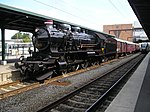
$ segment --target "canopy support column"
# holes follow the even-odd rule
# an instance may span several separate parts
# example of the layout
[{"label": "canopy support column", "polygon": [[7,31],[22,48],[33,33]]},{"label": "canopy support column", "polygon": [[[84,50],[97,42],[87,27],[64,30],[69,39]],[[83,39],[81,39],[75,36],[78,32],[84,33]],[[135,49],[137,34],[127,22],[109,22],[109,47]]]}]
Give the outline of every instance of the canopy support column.
[{"label": "canopy support column", "polygon": [[1,63],[2,65],[6,65],[7,63],[7,61],[5,59],[5,28],[1,28],[1,35],[2,39],[1,37],[2,49],[2,59]]}]

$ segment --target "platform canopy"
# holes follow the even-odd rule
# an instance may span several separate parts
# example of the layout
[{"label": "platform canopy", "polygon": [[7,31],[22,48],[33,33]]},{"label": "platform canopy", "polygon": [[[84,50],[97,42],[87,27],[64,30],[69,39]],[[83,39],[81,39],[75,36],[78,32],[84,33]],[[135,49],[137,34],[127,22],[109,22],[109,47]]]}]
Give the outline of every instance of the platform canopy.
[{"label": "platform canopy", "polygon": [[147,35],[150,41],[150,14],[149,16],[150,12],[150,1],[148,0],[128,0],[130,5],[135,13],[138,19]]},{"label": "platform canopy", "polygon": [[[45,21],[49,19],[55,20],[57,21],[61,21],[59,20],[42,15],[27,11],[12,7],[2,4],[0,4],[0,28],[3,28],[8,29],[21,31],[28,32],[33,32],[36,27],[43,26]],[[62,20],[61,22],[63,22]]]}]

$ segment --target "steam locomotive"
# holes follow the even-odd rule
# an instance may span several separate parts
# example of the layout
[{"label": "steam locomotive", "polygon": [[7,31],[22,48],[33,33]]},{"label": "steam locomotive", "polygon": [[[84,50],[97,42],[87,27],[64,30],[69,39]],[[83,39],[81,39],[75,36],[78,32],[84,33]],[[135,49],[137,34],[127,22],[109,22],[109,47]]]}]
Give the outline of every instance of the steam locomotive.
[{"label": "steam locomotive", "polygon": [[77,27],[68,25],[69,24],[57,24],[57,26],[52,24],[52,21],[48,22],[46,22],[46,25],[42,27],[36,28],[34,34],[33,32],[32,40],[34,48],[34,51],[33,51],[29,49],[30,56],[25,59],[22,55],[20,58],[20,62],[15,63],[15,67],[20,69],[22,75],[26,76],[27,77],[33,78],[40,81],[45,79],[51,77],[80,69],[81,68],[85,68],[92,65],[101,63],[104,59],[113,58],[116,56],[117,42],[113,37],[114,36],[108,35],[103,33]]}]

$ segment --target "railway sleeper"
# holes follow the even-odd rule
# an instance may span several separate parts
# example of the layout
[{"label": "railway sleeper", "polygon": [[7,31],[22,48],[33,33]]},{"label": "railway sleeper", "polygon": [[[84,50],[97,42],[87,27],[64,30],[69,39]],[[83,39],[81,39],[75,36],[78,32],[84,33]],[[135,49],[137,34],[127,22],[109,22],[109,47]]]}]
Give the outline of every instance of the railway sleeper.
[{"label": "railway sleeper", "polygon": [[65,104],[71,107],[80,108],[85,109],[91,106],[92,104],[92,103],[78,102],[68,99],[68,100],[63,103],[64,104]]},{"label": "railway sleeper", "polygon": [[54,111],[51,112],[55,112],[54,110],[57,110],[55,111],[57,112],[57,111],[62,112],[83,112],[87,109],[80,108],[76,107],[78,108],[74,107],[72,107],[65,104],[60,104],[59,106],[52,110]]},{"label": "railway sleeper", "polygon": [[94,103],[96,100],[97,99],[90,98],[90,99],[87,97],[81,97],[76,95],[70,99],[78,102],[83,102],[81,101],[85,102],[89,101]]}]

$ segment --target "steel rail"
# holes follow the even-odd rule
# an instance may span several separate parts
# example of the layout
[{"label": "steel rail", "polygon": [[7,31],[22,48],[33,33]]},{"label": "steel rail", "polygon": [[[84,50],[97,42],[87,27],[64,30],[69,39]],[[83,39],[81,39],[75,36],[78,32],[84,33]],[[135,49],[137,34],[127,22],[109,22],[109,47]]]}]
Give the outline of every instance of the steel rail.
[{"label": "steel rail", "polygon": [[0,88],[2,88],[15,85],[20,83],[20,81],[18,80],[13,82],[12,82],[1,85],[0,84]]},{"label": "steel rail", "polygon": [[107,97],[112,90],[122,81],[122,79],[130,73],[141,61],[143,58],[142,58],[139,60],[127,71],[126,72],[122,77],[120,77],[118,81],[114,84],[113,85],[113,86],[106,91],[95,103],[88,108],[85,112],[91,112],[95,111],[97,107],[101,102],[102,100],[103,102],[103,98],[104,100],[106,96]]},{"label": "steel rail", "polygon": [[33,83],[33,84],[25,86],[25,87],[18,88],[14,90],[9,91],[4,93],[0,93],[0,97],[1,99],[5,98],[9,96],[12,96],[19,93],[24,92],[31,89],[38,87],[39,87],[39,83]]}]

